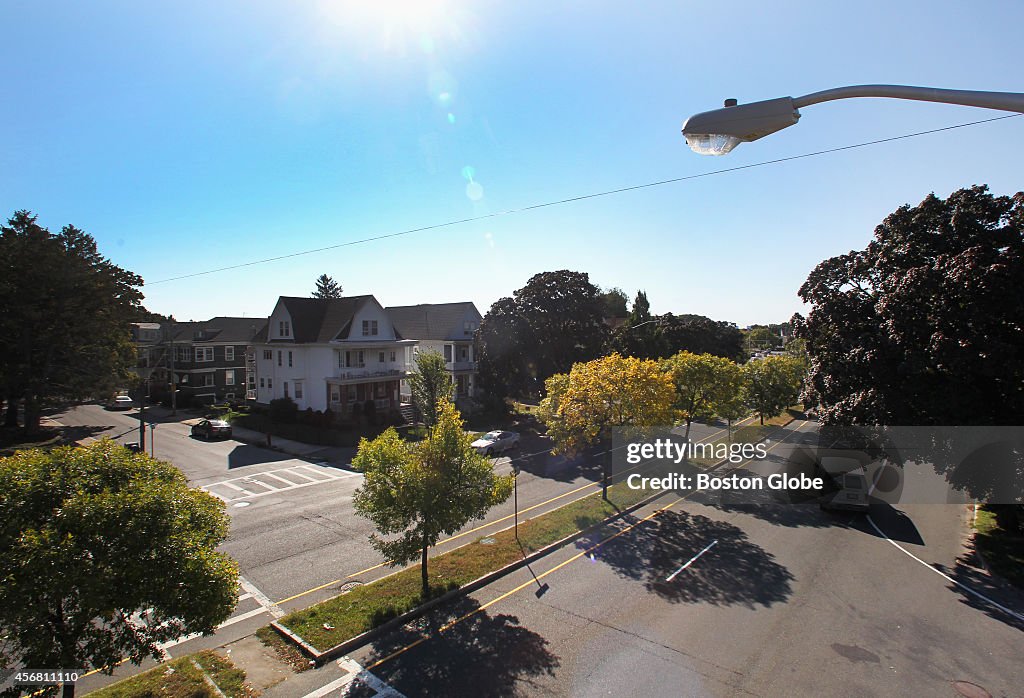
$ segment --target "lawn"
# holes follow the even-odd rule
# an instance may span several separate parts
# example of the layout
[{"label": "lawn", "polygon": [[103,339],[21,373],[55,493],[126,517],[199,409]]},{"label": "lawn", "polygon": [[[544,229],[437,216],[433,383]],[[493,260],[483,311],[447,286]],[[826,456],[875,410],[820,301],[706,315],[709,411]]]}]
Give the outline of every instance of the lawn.
[{"label": "lawn", "polygon": [[1014,535],[999,527],[996,515],[986,506],[982,506],[977,511],[975,543],[976,550],[980,553],[993,572],[1020,588],[1024,588],[1024,536]]},{"label": "lawn", "polygon": [[245,673],[227,660],[209,649],[195,654],[179,658],[160,665],[143,673],[120,681],[89,694],[95,698],[147,698],[159,696],[169,698],[218,698],[218,693],[204,680],[204,673],[229,698],[250,698],[256,694],[245,682]]},{"label": "lawn", "polygon": [[[640,501],[651,493],[640,490],[633,490],[622,484],[609,488],[609,501],[604,501],[598,493],[519,524],[519,545],[512,530],[502,531],[430,559],[428,567],[432,598],[523,558],[524,552],[530,553],[595,524]],[[277,621],[299,635],[307,642],[322,651],[373,628],[421,604],[421,587],[420,568],[416,565],[306,609],[288,615]]]}]

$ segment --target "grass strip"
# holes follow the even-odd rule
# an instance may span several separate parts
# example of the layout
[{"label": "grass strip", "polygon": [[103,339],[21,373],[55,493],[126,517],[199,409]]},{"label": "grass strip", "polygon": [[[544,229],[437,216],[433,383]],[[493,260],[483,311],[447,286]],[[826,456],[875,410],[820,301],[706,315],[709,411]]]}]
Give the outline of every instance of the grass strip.
[{"label": "grass strip", "polygon": [[[203,678],[203,670],[228,698],[250,698],[256,694],[245,682],[245,672],[233,665],[230,661],[209,649],[195,654],[179,658],[90,693],[94,698],[147,698],[154,696],[173,698],[219,698]],[[196,668],[192,663],[193,659],[199,664],[202,670]]]},{"label": "grass strip", "polygon": [[[597,493],[520,523],[518,544],[512,529],[481,538],[474,542],[430,559],[428,568],[432,598],[466,584],[486,574],[522,559],[524,550],[528,554],[604,520],[650,495],[649,491],[629,489],[624,483],[609,487],[607,502]],[[284,616],[278,622],[299,635],[307,642],[322,651],[370,630],[422,603],[419,566],[413,566],[318,604]]]},{"label": "grass strip", "polygon": [[976,549],[982,556],[993,572],[1018,587],[1024,588],[1024,537],[1011,534],[999,526],[996,514],[985,506],[978,508],[975,524],[976,534],[974,540]]}]

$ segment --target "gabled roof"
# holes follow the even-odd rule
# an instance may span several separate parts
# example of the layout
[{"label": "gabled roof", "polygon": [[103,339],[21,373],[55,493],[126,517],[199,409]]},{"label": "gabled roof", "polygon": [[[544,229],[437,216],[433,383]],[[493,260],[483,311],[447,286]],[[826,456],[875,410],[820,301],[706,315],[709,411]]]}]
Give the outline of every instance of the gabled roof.
[{"label": "gabled roof", "polygon": [[470,309],[477,319],[481,316],[473,303],[467,302],[387,307],[386,311],[395,326],[395,330],[405,338],[419,340],[440,340],[467,337],[462,325],[463,319]]},{"label": "gabled roof", "polygon": [[347,336],[353,317],[361,305],[374,296],[363,295],[329,299],[293,297],[280,297],[279,302],[283,303],[291,318],[292,341],[296,343],[326,343],[338,337],[343,338]]},{"label": "gabled roof", "polygon": [[252,342],[258,333],[266,328],[267,322],[266,318],[244,317],[216,317],[206,321],[173,323],[174,342],[211,342],[242,345]]}]

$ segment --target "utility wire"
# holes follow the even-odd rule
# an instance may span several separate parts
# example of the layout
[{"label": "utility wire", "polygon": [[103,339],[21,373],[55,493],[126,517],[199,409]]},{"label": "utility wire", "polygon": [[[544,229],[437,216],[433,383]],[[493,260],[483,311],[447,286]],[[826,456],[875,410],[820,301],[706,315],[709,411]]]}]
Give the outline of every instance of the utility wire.
[{"label": "utility wire", "polygon": [[556,206],[702,178],[834,153],[968,127],[1023,116],[1024,114],[1011,114],[1001,116],[848,145],[727,168],[592,193],[485,214],[358,239],[327,246],[186,274],[150,282],[149,286],[273,262],[291,258],[433,230]]}]

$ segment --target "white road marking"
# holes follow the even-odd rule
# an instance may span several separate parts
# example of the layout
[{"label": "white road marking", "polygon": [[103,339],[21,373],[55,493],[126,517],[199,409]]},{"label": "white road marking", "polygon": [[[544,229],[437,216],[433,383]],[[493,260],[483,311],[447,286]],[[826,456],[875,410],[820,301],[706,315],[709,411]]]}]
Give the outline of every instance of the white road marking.
[{"label": "white road marking", "polygon": [[680,573],[686,569],[696,561],[700,557],[718,543],[717,539],[704,548],[678,569],[669,576],[666,580],[666,582],[670,582]]},{"label": "white road marking", "polygon": [[276,619],[285,615],[284,611],[274,603],[254,585],[243,577],[239,576],[239,584],[245,591],[252,594],[252,598],[271,614]]},{"label": "white road marking", "polygon": [[902,552],[945,579],[1008,615],[1020,621],[1024,622],[1024,615],[1016,612],[1002,605],[951,577],[913,554],[888,537],[875,523],[869,514],[866,518],[878,534]]},{"label": "white road marking", "polygon": [[302,698],[322,698],[338,690],[338,695],[343,696],[347,694],[350,687],[357,679],[362,683],[375,691],[375,695],[390,698],[404,698],[403,694],[386,684],[372,673],[367,671],[358,663],[346,656],[336,662],[338,666],[348,672],[346,675],[327,684],[307,694]]},{"label": "white road marking", "polygon": [[[205,485],[200,488],[229,503],[244,499],[256,498],[272,494],[343,479],[358,477],[358,473],[343,471],[326,471],[307,464],[241,476]],[[259,479],[263,476],[269,476],[281,481],[287,486],[276,486]],[[238,493],[238,495],[225,495],[217,493],[214,488],[223,487]],[[296,482],[276,474],[283,473],[303,479],[303,481]],[[259,490],[254,492],[237,483],[261,486]]]}]

